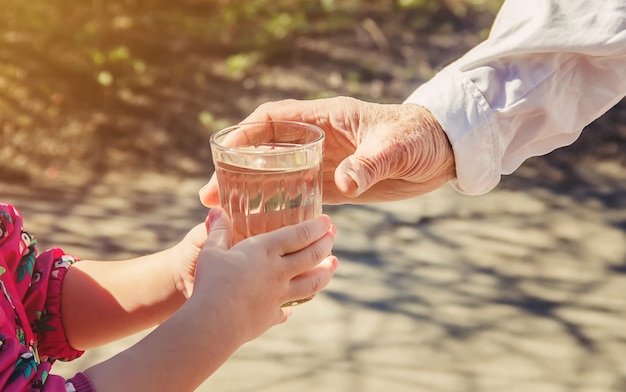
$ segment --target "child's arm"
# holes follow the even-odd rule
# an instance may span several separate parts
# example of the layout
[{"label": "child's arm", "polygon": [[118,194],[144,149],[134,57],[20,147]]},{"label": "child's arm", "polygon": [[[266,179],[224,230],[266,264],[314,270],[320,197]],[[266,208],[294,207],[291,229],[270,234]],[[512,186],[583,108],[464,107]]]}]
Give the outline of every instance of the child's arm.
[{"label": "child's arm", "polygon": [[283,303],[313,295],[328,284],[335,270],[337,261],[330,253],[334,239],[334,229],[328,217],[324,216],[242,241],[229,250],[230,224],[222,210],[213,209],[210,214],[210,230],[208,238],[200,254],[192,296],[176,313],[134,346],[110,359],[87,370],[87,374],[99,392],[112,391],[162,390],[190,391],[194,389],[219,367],[239,346],[261,334],[269,328],[286,320],[291,309],[280,308]]},{"label": "child's arm", "polygon": [[167,318],[185,302],[185,289],[182,275],[187,274],[192,281],[198,253],[206,237],[206,229],[204,224],[200,224],[191,230],[182,242],[171,248],[151,255],[123,261],[112,261],[106,262],[85,260],[72,266],[68,271],[62,287],[61,301],[61,310],[67,338],[73,348],[82,350],[107,343],[159,324]]}]

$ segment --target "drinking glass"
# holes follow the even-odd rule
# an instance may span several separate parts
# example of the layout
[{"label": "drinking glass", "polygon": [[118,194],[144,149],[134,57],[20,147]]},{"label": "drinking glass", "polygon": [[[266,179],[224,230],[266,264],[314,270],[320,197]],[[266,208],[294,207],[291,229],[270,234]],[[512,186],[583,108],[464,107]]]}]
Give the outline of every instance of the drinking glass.
[{"label": "drinking glass", "polygon": [[[233,244],[251,236],[271,231],[284,226],[295,224],[322,214],[322,165],[324,134],[322,129],[314,125],[300,122],[286,121],[268,121],[262,122],[244,123],[226,128],[211,135],[210,142],[213,161],[218,182],[220,203],[229,215],[233,224]],[[308,301],[312,297],[286,304],[293,305]]]}]

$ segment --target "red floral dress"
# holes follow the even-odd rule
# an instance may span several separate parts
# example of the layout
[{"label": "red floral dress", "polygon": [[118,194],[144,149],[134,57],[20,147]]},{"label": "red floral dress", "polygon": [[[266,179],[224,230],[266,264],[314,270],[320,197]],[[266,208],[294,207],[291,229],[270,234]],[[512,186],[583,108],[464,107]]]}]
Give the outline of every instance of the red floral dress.
[{"label": "red floral dress", "polygon": [[37,255],[35,238],[25,231],[20,213],[11,205],[0,203],[0,388],[3,392],[26,391],[93,391],[93,387],[84,374],[80,373],[70,380],[65,380],[61,377],[49,374],[51,367],[55,360],[72,360],[82,355],[82,351],[75,350],[69,346],[63,326],[60,310],[60,298],[62,282],[68,269],[77,259],[64,253],[61,249],[54,248]]}]

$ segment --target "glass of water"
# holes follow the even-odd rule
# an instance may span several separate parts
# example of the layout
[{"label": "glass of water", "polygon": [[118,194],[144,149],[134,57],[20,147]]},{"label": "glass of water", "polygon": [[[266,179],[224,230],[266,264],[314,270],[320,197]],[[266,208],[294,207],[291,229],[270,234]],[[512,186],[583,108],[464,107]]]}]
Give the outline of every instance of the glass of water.
[{"label": "glass of water", "polygon": [[[269,121],[265,122],[244,123],[226,128],[211,135],[210,142],[213,161],[218,182],[220,203],[229,215],[233,224],[233,244],[251,236],[271,231],[284,226],[295,224],[322,214],[322,166],[324,133],[322,129],[314,125],[300,122],[282,121]],[[284,304],[289,306],[308,301],[313,297]]]}]

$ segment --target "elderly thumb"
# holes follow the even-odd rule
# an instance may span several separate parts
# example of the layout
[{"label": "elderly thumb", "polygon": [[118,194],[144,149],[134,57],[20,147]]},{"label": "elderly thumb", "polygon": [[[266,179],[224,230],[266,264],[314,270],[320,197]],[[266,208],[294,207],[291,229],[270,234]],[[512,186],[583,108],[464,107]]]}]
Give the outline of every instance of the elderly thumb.
[{"label": "elderly thumb", "polygon": [[220,204],[218,185],[218,182],[215,174],[213,174],[208,183],[203,186],[199,191],[199,197],[202,204],[209,208],[219,206]]},{"label": "elderly thumb", "polygon": [[334,176],[336,185],[340,192],[349,197],[357,197],[366,191],[375,184],[383,179],[389,174],[383,169],[388,166],[384,164],[384,154],[379,153],[375,154],[366,154],[358,149],[355,153],[345,159],[340,163],[335,171]]}]

